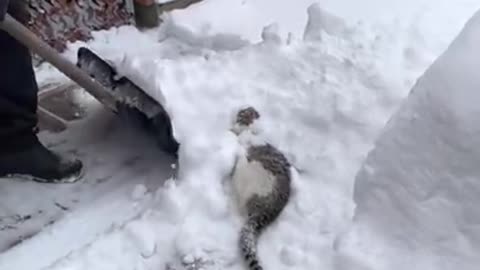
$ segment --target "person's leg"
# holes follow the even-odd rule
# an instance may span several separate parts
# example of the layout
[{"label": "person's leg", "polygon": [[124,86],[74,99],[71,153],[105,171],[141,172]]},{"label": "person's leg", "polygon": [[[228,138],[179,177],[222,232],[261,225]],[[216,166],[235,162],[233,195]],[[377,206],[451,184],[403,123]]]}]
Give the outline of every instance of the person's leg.
[{"label": "person's leg", "polygon": [[[36,134],[37,117],[36,113],[37,107],[37,96],[38,88],[32,64],[31,54],[28,49],[5,32],[0,30],[0,177],[12,175],[28,177],[38,181],[49,182],[59,182],[76,180],[80,173],[82,166],[81,162],[77,160],[68,160],[46,149],[39,141]],[[9,6],[9,13],[21,21],[26,21],[18,14],[26,11],[19,9],[19,3],[23,1],[13,1],[13,7]]]},{"label": "person's leg", "polygon": [[30,141],[35,129],[37,122],[36,110],[37,106],[37,94],[38,88],[32,66],[31,57],[28,49],[21,44],[4,31],[0,30],[0,149],[4,151],[21,147],[26,147],[26,144]]}]

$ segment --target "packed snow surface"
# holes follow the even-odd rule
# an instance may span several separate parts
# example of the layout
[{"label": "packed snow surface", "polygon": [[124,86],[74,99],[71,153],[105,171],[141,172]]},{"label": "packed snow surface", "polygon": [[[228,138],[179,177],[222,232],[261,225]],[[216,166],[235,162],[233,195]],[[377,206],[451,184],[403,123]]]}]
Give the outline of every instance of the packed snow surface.
[{"label": "packed snow surface", "polygon": [[[361,178],[353,200],[355,176],[382,129],[425,69],[446,47],[480,3],[466,0],[458,1],[453,5],[447,1],[396,1],[388,4],[383,1],[327,1],[312,5],[313,1],[244,1],[207,0],[188,9],[169,14],[160,28],[141,33],[130,26],[94,33],[95,39],[86,45],[103,57],[116,64],[119,69],[163,104],[172,117],[176,136],[181,144],[177,174],[166,181],[164,186],[153,192],[141,186],[133,187],[127,199],[133,203],[144,202],[137,215],[99,235],[94,240],[77,247],[74,226],[58,226],[51,232],[48,244],[54,247],[48,257],[36,262],[34,253],[42,245],[29,245],[28,241],[14,250],[0,255],[0,269],[96,270],[123,269],[245,269],[237,248],[238,233],[242,222],[231,199],[229,174],[233,166],[235,154],[240,146],[236,136],[229,131],[232,117],[242,106],[253,105],[260,113],[259,138],[275,145],[286,154],[297,170],[294,175],[291,201],[278,220],[259,239],[259,258],[266,269],[385,269],[380,263],[389,266],[398,259],[393,251],[380,259],[378,253],[354,253],[371,249],[368,238],[362,238],[360,244],[348,240],[357,235],[351,225],[356,203],[361,203]],[[65,79],[45,66],[37,74],[42,82]],[[61,230],[72,230],[71,247],[55,236],[63,237]],[[76,49],[85,43],[73,43],[65,55],[74,61]],[[363,210],[364,222],[358,217],[360,226],[376,216],[367,210]],[[417,256],[412,253],[408,259],[412,264],[425,258],[421,253]],[[95,223],[94,210],[90,222]]]}]

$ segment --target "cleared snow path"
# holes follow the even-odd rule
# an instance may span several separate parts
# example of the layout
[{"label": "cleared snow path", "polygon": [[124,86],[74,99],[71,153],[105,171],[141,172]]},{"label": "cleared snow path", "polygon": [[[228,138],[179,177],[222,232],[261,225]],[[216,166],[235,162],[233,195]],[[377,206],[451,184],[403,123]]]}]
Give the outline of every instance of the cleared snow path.
[{"label": "cleared snow path", "polygon": [[[88,117],[74,124],[64,133],[56,135],[41,133],[41,140],[54,149],[67,152],[81,158],[86,168],[86,173],[82,180],[76,184],[56,185],[49,185],[17,180],[2,180],[0,187],[0,210],[2,215],[30,217],[20,222],[1,220],[5,228],[0,231],[1,248],[5,249],[14,246],[0,254],[0,269],[40,269],[50,264],[59,257],[65,256],[72,250],[77,249],[93,241],[100,235],[134,217],[143,211],[143,207],[150,198],[143,196],[136,200],[132,193],[136,186],[143,186],[149,190],[155,190],[174,173],[169,165],[175,161],[164,156],[145,135],[132,128],[89,98],[86,100],[81,96],[88,111]],[[17,243],[21,237],[32,237],[21,243]]]}]

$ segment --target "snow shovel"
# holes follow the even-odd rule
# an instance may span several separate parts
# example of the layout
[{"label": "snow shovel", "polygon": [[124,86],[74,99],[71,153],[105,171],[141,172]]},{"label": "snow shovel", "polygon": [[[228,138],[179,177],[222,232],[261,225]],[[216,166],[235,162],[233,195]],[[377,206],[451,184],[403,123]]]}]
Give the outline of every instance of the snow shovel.
[{"label": "snow shovel", "polygon": [[8,33],[31,50],[43,58],[83,88],[96,99],[113,112],[122,115],[126,115],[139,121],[142,127],[146,129],[149,133],[153,135],[163,151],[176,156],[179,145],[173,135],[173,130],[170,117],[161,104],[160,104],[139,87],[125,77],[118,78],[115,69],[87,48],[80,48],[78,51],[78,59],[76,65],[72,63],[63,57],[54,49],[19,22],[10,15],[6,14],[4,21],[0,22],[0,28]]}]

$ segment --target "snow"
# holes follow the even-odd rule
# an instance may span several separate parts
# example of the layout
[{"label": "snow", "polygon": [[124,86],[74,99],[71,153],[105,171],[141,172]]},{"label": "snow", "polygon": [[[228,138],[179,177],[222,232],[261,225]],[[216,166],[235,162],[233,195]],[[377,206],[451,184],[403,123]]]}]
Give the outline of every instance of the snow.
[{"label": "snow", "polygon": [[[129,153],[146,156],[145,166],[126,165],[121,168],[91,161],[91,177],[103,170],[113,172],[113,179],[104,189],[113,188],[109,195],[77,209],[33,238],[0,255],[0,269],[89,270],[128,269],[244,269],[237,247],[238,234],[242,222],[230,192],[230,173],[240,146],[237,137],[230,132],[232,115],[241,107],[251,104],[260,112],[257,137],[273,144],[285,153],[298,171],[294,174],[292,199],[276,223],[266,230],[259,240],[259,258],[266,269],[398,269],[406,261],[418,269],[431,269],[429,263],[443,254],[452,259],[443,264],[444,269],[453,269],[457,260],[476,250],[460,241],[454,244],[461,252],[448,249],[428,250],[440,247],[432,236],[451,236],[449,229],[410,239],[408,233],[421,234],[413,226],[419,221],[412,218],[395,226],[401,215],[418,216],[415,200],[406,201],[390,191],[392,187],[360,175],[354,187],[355,177],[391,115],[397,110],[416,80],[451,41],[480,4],[476,1],[462,0],[453,5],[447,1],[393,1],[367,0],[360,3],[349,1],[325,1],[312,6],[313,1],[208,0],[165,16],[160,28],[142,32],[128,26],[94,33],[94,40],[86,44],[101,56],[118,65],[119,69],[163,104],[172,117],[176,136],[181,144],[175,175],[144,170],[153,166],[157,170],[171,166],[170,162],[154,156],[150,146],[124,140],[101,138]],[[432,217],[421,220],[425,226],[452,222],[453,207],[474,212],[464,204],[452,204],[450,212],[438,215],[428,212]],[[82,151],[84,159],[107,159],[111,165],[118,161],[117,152],[94,152],[100,143]],[[44,65],[36,72],[41,83],[65,80],[64,76]],[[398,214],[378,218],[390,205],[388,200],[380,200],[386,193],[393,202],[408,207]],[[381,187],[374,210],[370,210],[370,182]],[[74,62],[76,49],[86,43],[72,43],[65,55]],[[425,145],[425,159],[436,153],[432,142]],[[467,139],[463,147],[475,142],[466,130],[458,132]],[[380,233],[401,237],[384,243]],[[88,130],[88,119],[78,128],[97,133],[98,126]],[[475,121],[460,112],[455,111],[454,118]],[[392,178],[394,182],[413,188],[403,179]],[[404,161],[406,168],[416,160],[410,155],[405,155],[413,160]],[[389,162],[395,156],[386,150],[386,154]],[[455,153],[460,158],[472,153]],[[74,133],[58,135],[68,139]],[[405,245],[418,247],[412,250],[405,249]]]},{"label": "snow", "polygon": [[[451,45],[446,53],[440,56],[418,81],[408,99],[392,119],[367,159],[355,182],[354,200],[357,206],[353,226],[341,242],[340,249],[356,258],[371,258],[375,253],[375,260],[368,259],[369,269],[478,269],[480,245],[480,211],[477,207],[480,199],[479,171],[480,151],[478,110],[480,81],[476,72],[480,67],[480,56],[476,51],[480,42],[480,13],[477,13]],[[369,250],[358,248],[368,243]]]},{"label": "snow", "polygon": [[156,0],[154,1],[158,4],[162,4],[172,2],[174,2],[174,0]]},{"label": "snow", "polygon": [[[136,201],[129,200],[129,196],[137,185],[144,185],[149,190],[156,190],[162,183],[158,178],[168,178],[173,174],[169,165],[172,160],[160,154],[151,140],[140,140],[148,137],[120,121],[96,102],[92,101],[90,97],[80,94],[79,98],[88,105],[88,118],[71,124],[67,132],[62,134],[41,134],[42,141],[55,150],[74,154],[83,160],[86,170],[84,180],[76,184],[58,185],[49,185],[19,181],[8,181],[2,178],[0,208],[2,216],[18,214],[22,216],[31,215],[30,219],[22,223],[13,224],[15,229],[0,232],[1,249],[0,260],[0,269],[40,269],[49,265],[61,256],[65,256],[71,251],[87,245],[101,235],[116,226],[134,218],[148,206],[151,198],[145,196]],[[19,236],[33,237],[5,251],[6,246],[13,244]],[[140,155],[138,149],[142,150]]]},{"label": "snow", "polygon": [[415,41],[416,45],[424,50],[418,57],[435,57],[442,52],[460,30],[465,22],[480,7],[477,0],[466,0],[456,1],[454,5],[451,0],[411,0],[407,1],[393,0],[364,0],[360,1],[336,0],[306,0],[284,1],[262,0],[208,0],[194,4],[190,9],[173,11],[171,15],[179,25],[198,35],[210,35],[230,33],[234,33],[249,41],[256,42],[261,41],[261,33],[264,26],[274,23],[278,23],[280,36],[286,38],[290,32],[297,37],[301,37],[307,22],[307,8],[314,3],[320,3],[322,8],[353,24],[365,24],[376,23],[373,33],[377,34],[379,29],[383,29],[387,32],[379,35],[380,39],[387,38],[391,35],[401,37],[396,43]]}]

